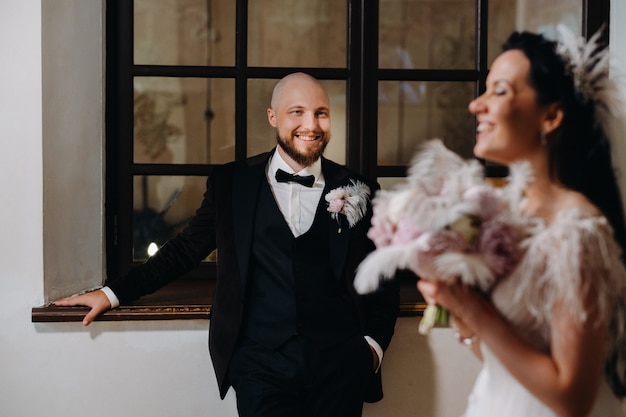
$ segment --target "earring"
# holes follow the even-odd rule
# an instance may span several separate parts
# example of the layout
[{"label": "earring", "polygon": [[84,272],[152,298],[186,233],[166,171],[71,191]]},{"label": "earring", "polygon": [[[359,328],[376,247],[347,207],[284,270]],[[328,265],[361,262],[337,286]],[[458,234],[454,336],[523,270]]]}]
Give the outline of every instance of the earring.
[{"label": "earring", "polygon": [[542,146],[546,146],[547,142],[546,134],[544,130],[542,129],[540,132],[540,142]]}]

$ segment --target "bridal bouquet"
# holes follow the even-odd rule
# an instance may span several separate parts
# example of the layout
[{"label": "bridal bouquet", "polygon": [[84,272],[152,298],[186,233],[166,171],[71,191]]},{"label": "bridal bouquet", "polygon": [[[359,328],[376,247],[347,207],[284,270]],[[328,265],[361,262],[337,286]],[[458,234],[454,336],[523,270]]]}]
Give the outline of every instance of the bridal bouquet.
[{"label": "bridal bouquet", "polygon": [[[439,139],[427,142],[422,151],[415,157],[405,182],[391,191],[379,191],[373,201],[373,219],[368,235],[376,245],[376,250],[369,254],[359,266],[354,283],[357,292],[365,294],[376,290],[381,280],[393,278],[398,269],[410,269],[418,276],[452,283],[456,280],[488,292],[498,280],[510,272],[518,260],[525,231],[522,217],[509,209],[519,204],[525,182],[529,176],[525,166],[512,166],[508,185],[498,188],[485,181],[483,168],[477,160],[465,160],[445,147]],[[437,306],[428,306],[420,323],[420,333],[427,334],[434,325],[447,325],[447,313]]]}]

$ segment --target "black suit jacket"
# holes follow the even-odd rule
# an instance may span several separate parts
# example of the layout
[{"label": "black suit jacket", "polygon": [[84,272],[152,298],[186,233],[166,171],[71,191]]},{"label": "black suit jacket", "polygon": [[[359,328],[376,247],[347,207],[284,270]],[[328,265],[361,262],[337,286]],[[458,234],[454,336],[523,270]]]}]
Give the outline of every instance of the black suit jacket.
[{"label": "black suit jacket", "polygon": [[[239,335],[243,314],[243,296],[249,271],[252,237],[258,193],[265,176],[265,168],[272,153],[265,153],[243,161],[230,163],[215,169],[207,181],[207,187],[202,204],[186,229],[169,241],[147,262],[109,285],[122,302],[127,302],[154,291],[194,268],[214,249],[218,248],[217,277],[216,290],[211,311],[211,321],[209,331],[209,347],[222,399],[230,386],[227,376],[228,366]],[[343,219],[342,231],[338,234],[338,224],[331,220],[328,235],[332,268],[337,278],[343,280],[353,297],[364,335],[369,335],[377,341],[383,349],[387,349],[393,333],[399,305],[398,286],[391,281],[375,294],[360,296],[355,293],[352,283],[357,266],[374,247],[366,235],[370,225],[372,210],[369,203],[367,215],[352,228],[347,228],[347,220]],[[322,170],[326,184],[323,196],[334,188],[350,185],[350,179],[356,179],[368,183],[373,194],[378,187],[330,160],[322,158]],[[373,376],[366,398],[367,402],[382,399],[380,372]]]}]

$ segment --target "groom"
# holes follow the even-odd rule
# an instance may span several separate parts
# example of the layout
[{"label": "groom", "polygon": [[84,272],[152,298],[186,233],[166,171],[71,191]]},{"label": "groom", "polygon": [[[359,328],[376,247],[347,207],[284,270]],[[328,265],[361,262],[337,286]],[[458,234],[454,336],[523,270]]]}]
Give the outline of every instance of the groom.
[{"label": "groom", "polygon": [[[378,186],[321,156],[330,138],[330,105],[327,93],[319,81],[305,73],[295,73],[282,78],[275,87],[267,114],[269,123],[276,129],[278,143],[274,151],[216,168],[208,180],[203,202],[186,229],[168,242],[149,260],[101,290],[60,301],[56,305],[86,305],[93,307],[83,321],[87,325],[101,312],[150,293],[197,266],[212,250],[218,248],[217,285],[211,312],[209,335],[210,351],[222,399],[232,385],[236,393],[238,410],[241,417],[275,417],[312,416],[359,417],[364,403],[382,399],[379,365],[393,333],[398,309],[398,287],[390,282],[376,293],[359,297],[351,286],[356,268],[374,246],[367,236],[372,210],[366,191],[374,192]],[[348,217],[342,213],[329,213],[325,195],[337,189],[352,190],[354,195],[361,194],[364,211]]]}]

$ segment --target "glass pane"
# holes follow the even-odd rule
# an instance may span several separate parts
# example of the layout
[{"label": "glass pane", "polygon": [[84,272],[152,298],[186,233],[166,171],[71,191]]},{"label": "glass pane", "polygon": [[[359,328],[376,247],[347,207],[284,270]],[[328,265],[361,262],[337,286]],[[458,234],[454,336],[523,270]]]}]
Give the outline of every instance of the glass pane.
[{"label": "glass pane", "polygon": [[286,67],[322,67],[345,68],[347,64],[347,0],[317,0],[313,1],[273,0],[249,0],[248,35],[248,65],[253,66]]},{"label": "glass pane", "polygon": [[134,0],[134,63],[138,65],[170,65],[233,66],[235,61],[234,57],[235,47],[235,2],[231,0]]},{"label": "glass pane", "polygon": [[406,177],[379,177],[378,176],[377,181],[381,187],[382,190],[392,190],[398,186],[405,183],[406,181]]},{"label": "glass pane", "polygon": [[[276,131],[268,122],[266,110],[269,106],[273,89],[278,80],[256,79],[249,79],[248,84],[247,125],[247,155],[252,156],[273,149],[276,145]],[[325,151],[324,156],[340,164],[345,164],[346,146],[346,125],[347,121],[346,104],[346,82],[335,80],[321,80],[329,95],[331,111],[331,139]]]},{"label": "glass pane", "polygon": [[475,67],[475,38],[476,0],[380,0],[379,7],[379,67],[391,69],[471,69]]},{"label": "glass pane", "polygon": [[474,118],[466,108],[474,95],[474,84],[469,82],[428,82],[384,81],[379,83],[378,156],[378,165],[408,165],[423,142],[435,138],[441,139],[448,147],[466,158],[471,158],[474,142]]},{"label": "glass pane", "polygon": [[514,3],[510,0],[489,0],[488,56],[490,64],[501,51],[501,46],[513,30],[539,32],[553,39],[557,39],[556,26],[560,23],[564,24],[577,35],[581,35],[583,5],[583,0],[555,0],[548,2],[541,0],[518,0]]},{"label": "glass pane", "polygon": [[184,228],[200,205],[206,186],[206,177],[182,176],[134,176],[133,181],[133,261],[142,261],[149,257],[148,250],[160,246]]},{"label": "glass pane", "polygon": [[235,147],[234,108],[234,79],[215,79],[156,77],[135,77],[134,82],[134,163],[173,164],[220,164],[234,160]]}]

